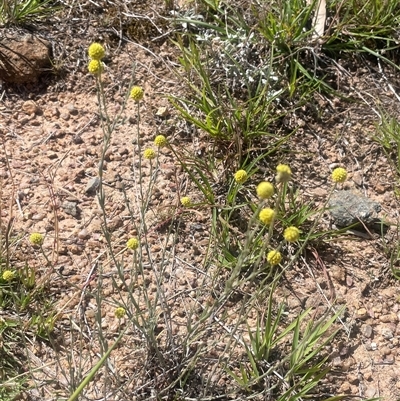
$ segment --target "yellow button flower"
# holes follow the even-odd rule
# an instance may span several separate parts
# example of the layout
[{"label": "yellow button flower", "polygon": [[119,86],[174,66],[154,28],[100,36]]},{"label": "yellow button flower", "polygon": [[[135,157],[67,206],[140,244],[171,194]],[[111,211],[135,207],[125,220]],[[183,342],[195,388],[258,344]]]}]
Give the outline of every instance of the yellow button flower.
[{"label": "yellow button flower", "polygon": [[37,245],[39,246],[43,244],[44,240],[44,238],[42,234],[38,233],[32,233],[29,238],[29,240],[33,245]]},{"label": "yellow button flower", "polygon": [[130,93],[130,98],[131,98],[136,102],[138,102],[143,99],[144,93],[143,89],[142,88],[138,86],[133,86]]},{"label": "yellow button flower", "polygon": [[284,164],[279,164],[276,169],[277,170],[276,181],[279,182],[284,182],[282,183],[288,182],[291,178],[292,172],[289,166]]},{"label": "yellow button flower", "polygon": [[273,220],[275,216],[275,211],[270,208],[264,208],[266,209],[262,209],[259,214],[259,220],[263,223],[267,225],[270,225]]},{"label": "yellow button flower", "polygon": [[270,265],[274,266],[279,264],[281,262],[282,258],[282,256],[280,252],[276,250],[271,250],[267,255],[267,261]]},{"label": "yellow button flower", "polygon": [[138,249],[139,245],[139,240],[136,238],[131,238],[127,241],[126,246],[129,249],[134,250]]},{"label": "yellow button flower", "polygon": [[94,59],[90,61],[88,65],[88,70],[91,74],[96,75],[100,74],[101,73],[103,69],[102,62]]},{"label": "yellow button flower", "polygon": [[286,241],[289,242],[294,242],[298,241],[300,234],[300,233],[299,229],[293,226],[289,226],[291,227],[286,228],[283,235]]},{"label": "yellow button flower", "polygon": [[234,174],[234,178],[237,183],[242,184],[247,180],[248,176],[247,172],[244,170],[239,170]]},{"label": "yellow button flower", "polygon": [[187,196],[185,196],[180,199],[181,204],[185,207],[189,207],[191,204],[191,198]]},{"label": "yellow button flower", "polygon": [[104,48],[101,44],[97,43],[93,43],[89,46],[88,51],[88,53],[89,57],[93,60],[100,60],[104,57],[105,53],[105,49]]},{"label": "yellow button flower", "polygon": [[332,180],[336,183],[344,183],[347,177],[347,172],[344,168],[340,167],[335,169],[334,169],[332,173]]},{"label": "yellow button flower", "polygon": [[126,311],[123,307],[120,307],[116,308],[114,312],[115,316],[119,319],[121,319],[125,316],[126,312]]},{"label": "yellow button flower", "polygon": [[143,157],[146,159],[151,160],[155,158],[156,158],[156,154],[154,150],[150,148],[146,149],[143,153]]},{"label": "yellow button flower", "polygon": [[159,135],[155,137],[154,144],[158,147],[163,147],[167,145],[167,141],[164,135]]},{"label": "yellow button flower", "polygon": [[9,270],[5,270],[2,275],[3,280],[6,281],[10,281],[14,279],[15,275],[15,273],[14,272]]},{"label": "yellow button flower", "polygon": [[268,199],[272,197],[274,193],[274,188],[272,184],[268,182],[260,182],[262,183],[258,184],[256,191],[259,198],[264,199]]}]

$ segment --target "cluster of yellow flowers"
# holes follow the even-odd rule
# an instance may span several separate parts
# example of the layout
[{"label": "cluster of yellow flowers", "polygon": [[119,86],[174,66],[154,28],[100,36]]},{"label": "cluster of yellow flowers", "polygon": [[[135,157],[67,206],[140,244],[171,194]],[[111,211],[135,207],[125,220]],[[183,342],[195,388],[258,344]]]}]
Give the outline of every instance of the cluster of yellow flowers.
[{"label": "cluster of yellow flowers", "polygon": [[261,210],[259,214],[259,220],[266,225],[271,225],[275,217],[275,212],[273,209],[269,208],[265,208]]},{"label": "cluster of yellow flowers", "polygon": [[271,198],[274,194],[274,188],[272,184],[264,181],[257,185],[256,192],[259,198],[265,200]]},{"label": "cluster of yellow flowers", "polygon": [[[266,200],[272,198],[275,193],[274,187],[272,183],[264,181],[257,185],[256,190],[257,196],[262,200]],[[276,174],[275,178],[277,183],[285,183],[289,182],[292,176],[291,168],[285,164],[279,164],[276,169]],[[258,216],[260,222],[268,226],[272,226],[277,213],[271,208],[267,207],[261,209]],[[289,243],[298,241],[300,237],[300,230],[294,226],[289,226],[284,230],[283,235],[285,241]],[[344,168],[340,167],[333,170],[331,177],[334,183],[343,183],[347,177],[347,172]],[[276,250],[270,250],[267,254],[267,261],[271,266],[278,265],[282,260],[282,255],[279,250],[275,249]],[[241,169],[234,174],[234,180],[239,184],[245,183],[248,179],[248,174],[245,170]]]},{"label": "cluster of yellow flowers", "polygon": [[300,234],[300,233],[299,229],[293,226],[291,226],[285,229],[283,234],[284,238],[287,242],[294,242],[298,241]]},{"label": "cluster of yellow flowers", "polygon": [[[101,74],[103,70],[103,65],[102,60],[105,55],[105,50],[103,46],[99,43],[94,42],[90,45],[88,49],[88,55],[90,59],[88,66],[88,71],[92,74],[97,76]],[[130,93],[130,98],[137,102],[142,101],[144,94],[143,88],[139,86],[132,86]]]},{"label": "cluster of yellow flowers", "polygon": [[[167,140],[164,135],[158,135],[154,140],[154,145],[160,148],[167,146],[168,144]],[[157,156],[156,152],[151,148],[146,148],[143,153],[143,157],[148,160],[152,160],[156,158]]]},{"label": "cluster of yellow flowers", "polygon": [[282,260],[282,254],[277,250],[272,250],[268,252],[267,257],[267,262],[272,266],[278,265]]},{"label": "cluster of yellow flowers", "polygon": [[90,60],[88,65],[88,69],[90,73],[94,75],[100,75],[103,69],[103,65],[101,60],[104,58],[105,54],[105,50],[103,46],[101,44],[97,43],[93,43],[89,46],[88,53]]},{"label": "cluster of yellow flowers", "polygon": [[[264,180],[256,186],[256,192],[259,199],[263,201],[272,198],[276,192],[273,184]],[[285,183],[289,182],[292,176],[291,168],[285,164],[279,164],[276,169],[276,174],[275,178],[277,183]],[[268,207],[260,209],[258,216],[259,221],[265,225],[270,226],[274,224],[276,213],[274,209]],[[300,237],[300,230],[294,226],[289,226],[284,230],[283,235],[285,241],[289,243],[298,241]],[[276,250],[270,250],[267,254],[267,262],[272,266],[280,264],[282,260],[282,255],[279,250],[275,249]],[[343,168],[339,167],[332,171],[332,180],[336,183],[343,183],[347,177],[347,171]],[[234,180],[239,184],[243,184],[249,179],[247,171],[240,168],[234,175]]]},{"label": "cluster of yellow flowers", "polygon": [[158,135],[154,140],[155,147],[156,146],[160,148],[167,146],[167,141],[164,135]]},{"label": "cluster of yellow flowers", "polygon": [[[287,228],[284,231],[283,235],[286,242],[295,242],[299,240],[300,235],[300,231],[297,227],[291,226]],[[267,255],[267,259],[268,263],[272,266],[277,265],[282,261],[282,256],[279,250],[271,250]]]},{"label": "cluster of yellow flowers", "polygon": [[[273,184],[266,181],[261,181],[256,188],[256,195],[263,201],[272,198],[275,193],[275,189]],[[279,183],[287,183],[291,178],[292,172],[289,166],[284,164],[280,164],[277,166],[276,181]],[[259,221],[268,226],[272,225],[276,216],[276,212],[271,208],[267,207],[262,209],[261,209],[258,215]],[[284,233],[284,237],[287,242],[294,242],[298,241],[300,234],[300,230],[293,226],[292,226],[285,229]],[[278,265],[282,260],[282,254],[277,250],[270,250],[267,254],[267,261],[271,266]],[[242,184],[246,182],[248,178],[248,174],[245,170],[241,169],[234,174],[234,179],[238,184]]]},{"label": "cluster of yellow flowers", "polygon": [[292,172],[289,166],[284,164],[279,164],[276,169],[277,171],[276,177],[276,181],[279,183],[280,182],[284,183],[288,182],[291,178]]}]

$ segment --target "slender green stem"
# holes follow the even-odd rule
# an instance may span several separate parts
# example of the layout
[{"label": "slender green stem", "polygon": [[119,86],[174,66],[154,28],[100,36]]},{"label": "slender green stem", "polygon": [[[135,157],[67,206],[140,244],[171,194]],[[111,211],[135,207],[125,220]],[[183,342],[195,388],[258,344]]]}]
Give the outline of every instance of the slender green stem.
[{"label": "slender green stem", "polygon": [[98,362],[92,369],[86,377],[79,385],[74,392],[69,398],[67,401],[73,401],[77,400],[79,396],[87,385],[91,382],[96,374],[99,370],[104,364],[109,357],[111,353],[115,348],[118,344],[122,338],[125,332],[126,331],[122,331],[115,342],[105,353]]}]

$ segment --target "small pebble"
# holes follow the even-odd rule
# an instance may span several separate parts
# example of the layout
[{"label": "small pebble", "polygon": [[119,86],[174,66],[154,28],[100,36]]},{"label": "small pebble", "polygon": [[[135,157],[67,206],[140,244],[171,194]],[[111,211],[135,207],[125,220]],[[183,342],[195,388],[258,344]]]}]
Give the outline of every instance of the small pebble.
[{"label": "small pebble", "polygon": [[380,354],[384,356],[387,355],[391,354],[391,352],[390,348],[389,348],[385,346],[383,346],[380,350]]},{"label": "small pebble", "polygon": [[73,143],[76,144],[82,144],[84,142],[81,136],[77,134],[72,138]]},{"label": "small pebble", "polygon": [[74,116],[78,114],[78,110],[76,108],[73,104],[68,104],[65,106],[69,113],[69,114],[74,115]]},{"label": "small pebble", "polygon": [[87,310],[86,310],[85,314],[87,318],[91,319],[95,317],[95,311],[91,309]]},{"label": "small pebble", "polygon": [[350,357],[344,361],[342,365],[342,370],[345,371],[349,371],[351,367],[355,364],[355,360],[351,357]]},{"label": "small pebble", "polygon": [[391,330],[388,328],[383,328],[381,332],[382,336],[386,339],[391,339],[393,338],[393,334],[392,330]]},{"label": "small pebble", "polygon": [[367,310],[365,308],[361,308],[357,310],[356,314],[358,319],[362,319],[363,320],[368,318],[369,316]]},{"label": "small pebble", "polygon": [[391,355],[387,355],[384,360],[383,362],[386,364],[390,364],[389,365],[393,364],[395,360],[394,356],[390,354]]},{"label": "small pebble", "polygon": [[70,114],[66,112],[63,112],[60,114],[60,118],[64,120],[64,121],[68,121],[70,118]]},{"label": "small pebble", "polygon": [[85,189],[85,193],[89,194],[94,193],[97,189],[100,183],[100,178],[98,177],[94,177],[90,179]]},{"label": "small pebble", "polygon": [[90,235],[87,229],[85,228],[81,230],[78,234],[78,238],[81,239],[87,239],[91,236]]},{"label": "small pebble", "polygon": [[351,391],[351,387],[350,383],[346,382],[342,384],[340,388],[340,392],[345,393],[350,393]]},{"label": "small pebble", "polygon": [[38,214],[34,214],[32,217],[32,220],[36,221],[40,221],[44,219],[46,216],[45,214],[41,213],[36,213]]},{"label": "small pebble", "polygon": [[384,323],[398,322],[398,318],[396,314],[394,313],[389,313],[391,314],[387,314],[380,316],[380,321]]},{"label": "small pebble", "polygon": [[365,395],[366,398],[371,398],[375,396],[377,392],[376,388],[372,387],[368,387],[365,391],[364,395]]},{"label": "small pebble", "polygon": [[160,107],[156,112],[156,116],[163,117],[167,117],[169,115],[169,111],[167,107]]},{"label": "small pebble", "polygon": [[44,112],[44,116],[47,118],[55,117],[59,117],[60,113],[58,109],[55,107],[49,107],[51,108],[47,108]]},{"label": "small pebble", "polygon": [[42,112],[41,108],[32,100],[28,100],[23,103],[21,109],[26,113],[30,115],[35,114],[41,114]]},{"label": "small pebble", "polygon": [[373,330],[371,326],[367,324],[362,326],[361,331],[364,336],[368,338],[371,338],[373,333]]},{"label": "small pebble", "polygon": [[347,377],[347,381],[352,384],[354,385],[358,385],[359,381],[359,379],[358,375],[353,374],[349,374]]},{"label": "small pebble", "polygon": [[61,206],[61,207],[65,213],[72,216],[76,218],[79,217],[79,211],[77,207],[77,203],[76,202],[68,201],[64,201]]}]

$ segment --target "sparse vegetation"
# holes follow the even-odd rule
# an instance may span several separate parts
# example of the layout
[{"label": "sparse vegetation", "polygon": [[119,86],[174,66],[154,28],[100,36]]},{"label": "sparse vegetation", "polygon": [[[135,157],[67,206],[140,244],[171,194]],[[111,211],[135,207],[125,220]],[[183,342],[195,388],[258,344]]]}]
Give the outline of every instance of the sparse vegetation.
[{"label": "sparse vegetation", "polygon": [[[150,16],[143,17],[158,32],[154,42],[168,36],[178,54],[176,63],[167,65],[179,84],[165,96],[176,114],[171,121],[169,114],[157,110],[153,116],[160,128],[155,132],[143,134],[148,86],[135,62],[129,78],[117,79],[121,71],[109,53],[116,43],[88,42],[83,52],[85,80],[96,105],[97,123],[84,126],[89,130],[101,127],[100,135],[89,137],[97,152],[90,150],[91,185],[78,194],[62,180],[55,185],[56,170],[62,165],[65,155],[44,173],[34,164],[29,174],[40,175],[49,190],[51,218],[40,232],[27,227],[25,233],[14,230],[15,204],[23,222],[30,221],[20,204],[26,193],[18,193],[12,174],[12,152],[2,137],[3,155],[1,161],[7,171],[0,184],[0,400],[10,401],[25,393],[51,400],[108,399],[201,400],[226,399],[286,401],[359,399],[372,401],[377,394],[343,394],[341,383],[331,381],[334,354],[331,345],[349,338],[353,320],[342,295],[335,294],[322,254],[325,248],[342,240],[347,228],[331,227],[326,221],[329,201],[334,190],[345,188],[351,172],[338,156],[322,173],[314,164],[314,153],[301,171],[295,156],[306,158],[296,147],[304,128],[315,120],[322,124],[323,107],[335,109],[334,101],[354,100],[356,90],[343,90],[339,83],[345,62],[363,63],[366,58],[395,71],[399,39],[400,6],[393,0],[332,2],[296,0],[264,2],[252,1],[199,0],[178,8],[173,1],[165,1],[163,21],[171,29],[164,35]],[[374,111],[379,121],[370,137],[390,165],[397,184],[400,175],[398,121],[379,106]],[[10,27],[56,12],[55,2],[0,2],[0,23]],[[93,253],[80,258],[72,268],[81,269],[74,281],[57,263],[60,254],[76,258],[88,236],[85,230],[94,218],[99,222]],[[93,216],[83,218],[73,235],[63,236],[59,210],[76,207],[71,199],[87,204],[95,201]],[[379,243],[393,280],[400,279],[398,238],[392,245],[381,229]],[[126,17],[133,18],[128,5],[95,12],[108,12],[106,21],[119,22],[119,44],[129,40]],[[310,293],[297,291],[296,280],[312,269],[309,262],[315,258],[322,280],[309,273],[315,292],[320,292],[319,302],[309,302]],[[170,134],[179,123],[203,145],[195,151]],[[306,172],[323,179],[325,192],[317,198],[307,193]],[[53,353],[44,366],[32,350],[37,343]],[[115,156],[127,155],[126,169],[111,178]],[[128,132],[125,147],[116,154],[114,138]],[[339,253],[336,249],[324,259],[333,266]],[[200,257],[194,261],[182,258],[186,251]],[[76,4],[63,4],[73,15]],[[167,204],[157,202],[164,191]],[[67,204],[57,201],[68,193]],[[344,134],[332,132],[339,142]],[[82,138],[74,131],[75,145]],[[83,152],[76,159],[84,166]],[[76,210],[65,214],[79,216]]]}]

